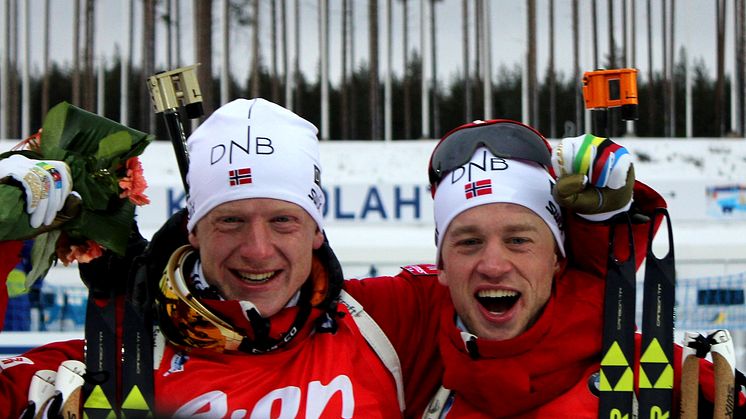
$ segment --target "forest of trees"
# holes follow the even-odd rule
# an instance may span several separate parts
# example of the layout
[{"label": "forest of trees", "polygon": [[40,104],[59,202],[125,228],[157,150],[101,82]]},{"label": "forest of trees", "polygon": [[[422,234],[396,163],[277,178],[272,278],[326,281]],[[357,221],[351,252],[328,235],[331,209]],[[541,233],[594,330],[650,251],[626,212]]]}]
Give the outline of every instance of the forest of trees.
[{"label": "forest of trees", "polygon": [[[234,25],[255,25],[258,20],[272,19],[272,43],[262,56],[255,30],[251,48],[254,52],[248,77],[237,78],[227,73],[215,74],[211,45],[217,41],[219,30],[213,24],[213,0],[194,0],[193,5],[196,33],[194,39],[195,55],[200,63],[199,76],[207,113],[219,106],[220,97],[263,97],[281,104],[292,99],[292,109],[318,126],[328,117],[328,139],[382,139],[385,89],[384,76],[379,66],[378,42],[370,42],[367,58],[353,65],[346,56],[346,47],[333,53],[342,54],[343,76],[336,84],[323,81],[324,62],[319,63],[321,76],[312,80],[298,70],[297,59],[288,58],[286,33],[274,26],[285,27],[286,6],[294,0],[242,0],[220,1]],[[468,57],[469,48],[465,48],[463,73],[445,81],[436,77],[423,84],[422,53],[410,45],[405,27],[403,42],[407,72],[390,78],[391,118],[391,139],[437,138],[452,128],[484,115],[484,105],[489,102],[492,117],[522,120],[523,100],[529,100],[529,122],[547,136],[557,137],[584,132],[580,76],[552,71],[554,48],[552,40],[549,67],[537,78],[535,28],[531,13],[535,13],[536,0],[527,0],[529,48],[526,73],[519,65],[494,64],[489,79],[490,101],[484,100],[485,85],[478,57]],[[29,125],[40,127],[47,108],[61,101],[67,101],[92,111],[102,108],[105,117],[122,121],[120,102],[128,104],[126,124],[166,139],[161,122],[154,117],[145,83],[147,76],[168,68],[155,68],[155,26],[166,23],[173,27],[172,10],[179,0],[142,0],[143,38],[141,63],[131,62],[131,51],[121,51],[101,69],[103,92],[97,92],[92,54],[95,0],[75,0],[75,15],[83,20],[74,42],[83,48],[70,67],[44,61],[44,74],[28,80],[30,106]],[[730,93],[743,91],[743,78],[732,80],[723,71],[722,34],[718,33],[717,69],[715,79],[702,60],[687,60],[685,48],[679,47],[676,60],[672,50],[663,51],[669,65],[658,71],[647,69],[638,73],[639,120],[634,123],[634,135],[642,137],[686,136],[686,62],[691,76],[692,136],[742,136],[743,116],[738,114],[736,126],[731,127],[730,112],[742,108],[743,93],[732,103]],[[2,96],[7,114],[5,134],[9,138],[19,138],[22,131],[21,99],[22,81],[18,51],[9,43],[4,65],[7,87]],[[368,7],[368,38],[377,40],[385,30],[379,30],[377,0],[341,0],[343,19],[342,45],[348,44],[353,24],[347,17],[351,7]],[[464,13],[463,35],[465,46],[472,32],[477,51],[488,24],[477,18],[486,6],[485,0],[462,0]],[[630,62],[626,43],[616,42],[612,36],[606,53],[593,54],[599,68],[619,68],[621,63]],[[437,11],[438,0],[397,0],[407,17],[407,3],[431,7],[431,48],[426,54],[436,54],[434,16]],[[627,127],[614,108],[609,114],[611,136],[624,135]],[[608,11],[618,6],[628,10],[627,0],[608,0]],[[743,23],[744,0],[734,0],[735,10]],[[673,15],[674,0],[661,0],[663,8]],[[271,9],[271,17],[258,14],[260,2]],[[725,12],[725,0],[716,0],[718,17]],[[540,3],[550,7],[550,17],[554,12],[554,0]],[[651,2],[628,0],[646,6],[650,15]],[[127,101],[122,102],[121,87],[126,86]],[[578,13],[578,0],[572,1],[573,13]],[[12,4],[18,9],[18,0],[8,0],[5,5]],[[318,0],[322,11],[329,0]],[[284,87],[292,82],[292,97]],[[736,43],[743,45],[743,28]],[[475,68],[470,70],[468,62],[476,60]],[[421,95],[424,84],[429,87],[426,95]],[[391,10],[393,0],[383,0]],[[423,106],[427,107],[426,115],[421,118]],[[522,95],[526,85],[530,94]],[[613,27],[613,15],[607,23]],[[95,102],[103,97],[103,106]],[[429,73],[438,75],[434,67]],[[741,106],[732,109],[731,103]],[[168,61],[172,61],[170,47]]]},{"label": "forest of trees", "polygon": [[[355,70],[347,88],[350,99],[347,106],[342,106],[342,93],[340,87],[330,86],[331,127],[330,139],[371,139],[368,86],[369,74],[367,66]],[[693,136],[720,137],[720,124],[715,115],[716,82],[709,77],[704,63],[700,61],[695,65],[692,84]],[[495,117],[521,120],[521,70],[518,66],[511,68],[501,67],[493,83],[493,113]],[[662,101],[656,101],[653,108],[647,99],[652,88],[654,97],[662,97],[664,86],[661,77],[656,77],[653,84],[638,80],[639,106],[639,119],[635,124],[635,135],[643,137],[661,137],[665,135],[662,119]],[[440,132],[433,132],[433,138],[442,136],[447,130],[466,122],[464,81],[462,77],[437,88]],[[575,124],[576,92],[581,82],[559,73],[556,77],[556,134],[561,136],[567,133],[566,123]],[[301,76],[295,111],[318,126],[320,122],[320,88],[317,80],[307,80]],[[421,118],[410,118],[410,135],[406,136],[403,106],[404,80],[396,77],[393,81],[393,139],[414,139],[421,130]],[[146,77],[141,69],[133,68],[130,73],[130,127],[148,131],[150,109],[139,113]],[[105,72],[104,115],[112,120],[120,120],[120,61],[115,61]],[[53,65],[49,74],[49,104],[55,104],[61,101],[72,101],[71,92],[73,82],[70,70]],[[676,136],[684,136],[685,82],[684,69],[680,66],[675,70],[676,106],[679,115],[676,119]],[[539,83],[539,111],[537,128],[546,135],[550,133],[549,98],[548,82],[546,78]],[[41,90],[44,80],[31,78],[31,126],[40,127],[42,122]],[[259,70],[259,96],[282,103],[282,98],[272,92],[274,83],[283,89],[283,80],[274,81],[265,67]],[[412,97],[420,98],[420,61],[416,56],[407,73]],[[483,108],[481,80],[471,80],[471,115],[481,115]],[[230,85],[232,97],[251,97],[250,91],[237,80],[232,79]],[[420,115],[420,101],[415,100],[410,103],[409,115]],[[204,90],[218,91],[220,82],[214,78],[209,85],[200,86]],[[624,134],[625,124],[617,118],[616,128],[612,135]],[[348,136],[343,136],[342,119],[344,113],[349,119]],[[17,138],[19,132],[17,127],[10,133],[9,138]],[[165,131],[158,125],[155,133],[161,137]],[[213,110],[217,105],[217,94],[212,94]],[[724,92],[730,92],[730,80],[726,80]],[[383,95],[383,85],[379,94]]]}]

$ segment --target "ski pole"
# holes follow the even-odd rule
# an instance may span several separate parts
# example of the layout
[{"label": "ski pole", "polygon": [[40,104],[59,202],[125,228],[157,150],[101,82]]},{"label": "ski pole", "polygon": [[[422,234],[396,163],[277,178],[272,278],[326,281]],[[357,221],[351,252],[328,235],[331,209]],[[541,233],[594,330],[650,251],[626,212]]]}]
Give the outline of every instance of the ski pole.
[{"label": "ski pole", "polygon": [[724,419],[732,419],[735,407],[735,350],[730,334],[727,330],[716,330],[705,337],[698,333],[686,332],[682,356],[681,419],[697,418],[699,391],[699,358],[705,358],[707,354],[711,352],[713,361],[715,390],[713,405],[713,418]]},{"label": "ski pole", "polygon": [[54,384],[56,376],[56,371],[50,370],[38,370],[32,378],[29,388],[28,397],[28,402],[27,406],[20,416],[19,419],[32,419],[44,408],[46,403],[54,396],[55,388]]},{"label": "ski pole", "polygon": [[699,340],[702,336],[697,333],[689,332],[685,332],[685,334],[682,351],[681,395],[680,412],[680,419],[696,419],[698,411],[698,400],[699,396],[698,392],[699,370],[698,344]]},{"label": "ski pole", "polygon": [[36,372],[31,381],[28,394],[28,404],[25,410],[20,415],[19,419],[48,418],[78,418],[80,411],[81,393],[84,382],[85,364],[77,360],[66,360],[61,363],[56,371],[50,370],[40,370]]},{"label": "ski pole", "polygon": [[58,368],[55,380],[55,390],[60,392],[62,396],[59,411],[62,417],[67,418],[74,417],[79,414],[82,388],[84,381],[83,375],[84,375],[86,368],[83,362],[76,360],[68,360],[61,363]]},{"label": "ski pole", "polygon": [[734,345],[729,332],[726,330],[718,330],[708,335],[708,339],[712,345],[711,350],[714,367],[714,377],[715,389],[713,419],[720,419],[733,418],[735,402],[735,356]]}]

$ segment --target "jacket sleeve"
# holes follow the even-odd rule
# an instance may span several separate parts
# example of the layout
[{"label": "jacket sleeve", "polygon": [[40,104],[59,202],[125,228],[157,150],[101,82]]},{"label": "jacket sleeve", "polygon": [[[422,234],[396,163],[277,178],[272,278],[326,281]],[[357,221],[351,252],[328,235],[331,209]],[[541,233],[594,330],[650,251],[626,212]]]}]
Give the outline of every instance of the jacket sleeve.
[{"label": "jacket sleeve", "polygon": [[[568,264],[579,270],[602,278],[606,278],[611,229],[614,224],[614,250],[617,260],[628,260],[629,236],[626,224],[615,224],[611,221],[597,222],[590,222],[573,213],[568,213],[565,218],[566,226],[566,238],[565,245],[567,256]],[[642,182],[636,181],[634,189],[633,204],[630,210],[636,267],[639,268],[648,250],[648,238],[652,222],[655,233],[661,222],[661,217],[652,218],[655,208],[666,208],[666,202],[657,192]]]},{"label": "jacket sleeve", "polygon": [[0,359],[0,417],[17,418],[27,405],[29,388],[32,378],[37,371],[46,369],[56,371],[63,361],[74,359],[83,361],[83,339],[52,343],[32,350],[19,356],[4,359]]},{"label": "jacket sleeve", "polygon": [[21,250],[23,246],[23,241],[2,241],[0,244],[0,278],[2,278],[0,289],[0,331],[2,331],[8,302],[8,293],[6,284],[6,280],[11,270],[21,261]]},{"label": "jacket sleeve", "polygon": [[438,283],[436,274],[430,265],[406,266],[399,275],[358,280],[345,280],[344,289],[361,303],[365,309],[382,329],[393,345],[401,362],[407,408],[404,415],[408,417],[424,410],[431,396],[438,388],[444,370],[437,349],[438,325],[443,304],[448,298],[447,289]]}]

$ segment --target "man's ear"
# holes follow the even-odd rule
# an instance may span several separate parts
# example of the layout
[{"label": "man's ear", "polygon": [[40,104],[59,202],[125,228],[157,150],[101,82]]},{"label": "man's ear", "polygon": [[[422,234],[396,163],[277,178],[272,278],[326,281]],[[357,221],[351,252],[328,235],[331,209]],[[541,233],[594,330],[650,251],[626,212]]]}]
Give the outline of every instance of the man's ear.
[{"label": "man's ear", "polygon": [[445,286],[447,286],[447,280],[446,275],[442,267],[443,266],[440,266],[438,272],[438,279],[439,283]]},{"label": "man's ear", "polygon": [[190,243],[195,249],[199,249],[199,242],[197,237],[195,233],[196,233],[196,226],[194,230],[195,231],[189,232],[188,237]]},{"label": "man's ear", "polygon": [[324,241],[324,236],[323,232],[319,229],[317,227],[313,241],[313,249],[319,249],[322,245]]},{"label": "man's ear", "polygon": [[554,253],[554,261],[553,266],[554,264],[553,275],[557,275],[566,264],[566,259],[562,257],[558,247]]}]

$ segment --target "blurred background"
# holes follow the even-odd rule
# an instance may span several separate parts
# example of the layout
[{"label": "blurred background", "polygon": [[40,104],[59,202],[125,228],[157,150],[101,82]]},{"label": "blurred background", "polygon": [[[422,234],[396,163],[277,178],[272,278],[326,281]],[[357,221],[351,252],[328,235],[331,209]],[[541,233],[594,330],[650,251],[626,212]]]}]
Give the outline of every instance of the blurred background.
[{"label": "blurred background", "polygon": [[638,69],[639,120],[628,125],[612,115],[609,134],[647,137],[744,136],[744,0],[192,0],[3,0],[0,22],[0,138],[22,138],[37,129],[47,108],[63,100],[145,131],[161,134],[144,82],[150,74],[200,62],[199,73],[207,113],[233,98],[261,96],[287,106],[318,125],[322,139],[403,139],[436,138],[456,125],[478,118],[507,117],[529,123],[551,138],[588,130],[591,125],[580,95],[583,71],[628,67]]}]

